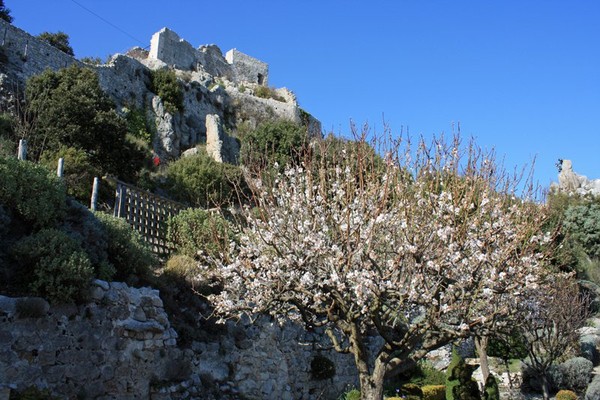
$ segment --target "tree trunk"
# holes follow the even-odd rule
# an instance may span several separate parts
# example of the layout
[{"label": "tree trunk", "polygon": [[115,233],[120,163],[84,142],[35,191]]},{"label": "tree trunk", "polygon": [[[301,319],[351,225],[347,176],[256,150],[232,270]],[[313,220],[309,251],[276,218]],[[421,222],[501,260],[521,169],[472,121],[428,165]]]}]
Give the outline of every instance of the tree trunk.
[{"label": "tree trunk", "polygon": [[487,335],[482,337],[475,337],[474,341],[477,352],[479,356],[481,370],[482,372],[483,382],[484,386],[490,373],[487,352],[488,343],[488,339]]},{"label": "tree trunk", "polygon": [[547,375],[544,373],[541,378],[542,378],[542,385],[543,399],[545,400],[549,400],[550,398],[549,389],[549,385]]},{"label": "tree trunk", "polygon": [[383,400],[383,389],[384,375],[385,369],[375,369],[372,375],[366,375],[360,374],[360,384],[361,400]]}]

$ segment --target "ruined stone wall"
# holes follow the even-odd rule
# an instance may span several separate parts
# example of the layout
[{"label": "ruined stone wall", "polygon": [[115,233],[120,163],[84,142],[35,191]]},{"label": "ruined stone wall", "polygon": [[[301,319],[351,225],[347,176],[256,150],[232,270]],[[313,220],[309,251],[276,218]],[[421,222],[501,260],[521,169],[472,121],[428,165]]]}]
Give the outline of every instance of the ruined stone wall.
[{"label": "ruined stone wall", "polygon": [[236,49],[232,49],[226,53],[225,58],[228,63],[232,65],[233,73],[236,81],[254,83],[267,86],[268,82],[268,64],[241,52]]},{"label": "ruined stone wall", "polygon": [[[133,288],[118,282],[95,281],[91,289],[91,302],[80,306],[50,306],[41,298],[12,298],[0,296],[0,395],[9,389],[20,391],[30,386],[49,389],[60,398],[113,399],[234,399],[242,397],[260,399],[335,399],[349,387],[358,385],[357,375],[351,355],[337,354],[331,347],[329,340],[320,332],[309,332],[292,322],[281,326],[264,316],[255,323],[228,323],[222,335],[202,342],[194,342],[189,349],[177,348],[177,334],[170,324],[158,291],[148,288]],[[316,380],[310,364],[316,355],[325,356],[336,365],[333,379]]]},{"label": "ruined stone wall", "polygon": [[15,84],[22,84],[27,78],[40,73],[49,68],[55,70],[70,66],[72,64],[82,64],[71,56],[50,45],[46,42],[38,39],[26,32],[14,26],[3,20],[0,20],[0,72],[8,75],[11,81]]}]

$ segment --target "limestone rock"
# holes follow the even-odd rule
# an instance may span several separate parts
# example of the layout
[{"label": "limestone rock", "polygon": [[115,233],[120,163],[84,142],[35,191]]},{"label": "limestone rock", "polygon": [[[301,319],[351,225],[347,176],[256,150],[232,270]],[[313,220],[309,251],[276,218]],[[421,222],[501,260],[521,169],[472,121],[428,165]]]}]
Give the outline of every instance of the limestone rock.
[{"label": "limestone rock", "polygon": [[239,143],[236,139],[231,137],[224,132],[223,131],[219,115],[210,114],[206,116],[206,151],[216,162],[226,162],[232,164],[236,164],[239,156],[239,152],[240,148]]}]

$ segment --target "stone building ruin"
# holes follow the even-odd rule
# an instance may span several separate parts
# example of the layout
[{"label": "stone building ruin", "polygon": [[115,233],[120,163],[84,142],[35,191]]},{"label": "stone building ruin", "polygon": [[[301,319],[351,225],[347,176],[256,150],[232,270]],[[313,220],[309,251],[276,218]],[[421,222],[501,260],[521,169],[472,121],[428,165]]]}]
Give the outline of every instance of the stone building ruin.
[{"label": "stone building ruin", "polygon": [[169,66],[180,70],[203,71],[215,77],[223,77],[234,83],[253,83],[261,85],[267,85],[268,79],[268,64],[241,52],[236,49],[229,50],[224,57],[218,46],[214,45],[204,45],[196,49],[188,42],[181,38],[174,32],[168,28],[164,28],[154,34],[151,40],[151,46],[148,58],[152,60],[160,60]]}]

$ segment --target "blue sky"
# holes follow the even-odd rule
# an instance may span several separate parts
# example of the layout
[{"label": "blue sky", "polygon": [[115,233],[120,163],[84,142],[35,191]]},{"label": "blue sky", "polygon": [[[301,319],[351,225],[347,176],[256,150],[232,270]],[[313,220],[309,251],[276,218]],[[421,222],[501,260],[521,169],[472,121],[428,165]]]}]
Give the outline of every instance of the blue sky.
[{"label": "blue sky", "polygon": [[277,87],[286,86],[296,93],[301,106],[321,120],[325,130],[348,135],[350,119],[360,125],[367,123],[377,132],[382,132],[384,119],[394,133],[407,130],[413,138],[451,132],[459,123],[464,138],[473,137],[482,148],[494,148],[509,169],[529,163],[536,157],[535,177],[544,187],[557,180],[555,163],[558,158],[572,159],[576,172],[600,179],[600,2],[571,0],[436,1],[270,0],[188,1],[120,0],[5,0],[17,26],[31,33],[64,31],[68,34],[77,57],[90,56],[106,57],[136,46],[147,47],[153,33],[167,26],[195,46],[214,42],[225,52],[233,47],[270,64],[270,84]]}]

